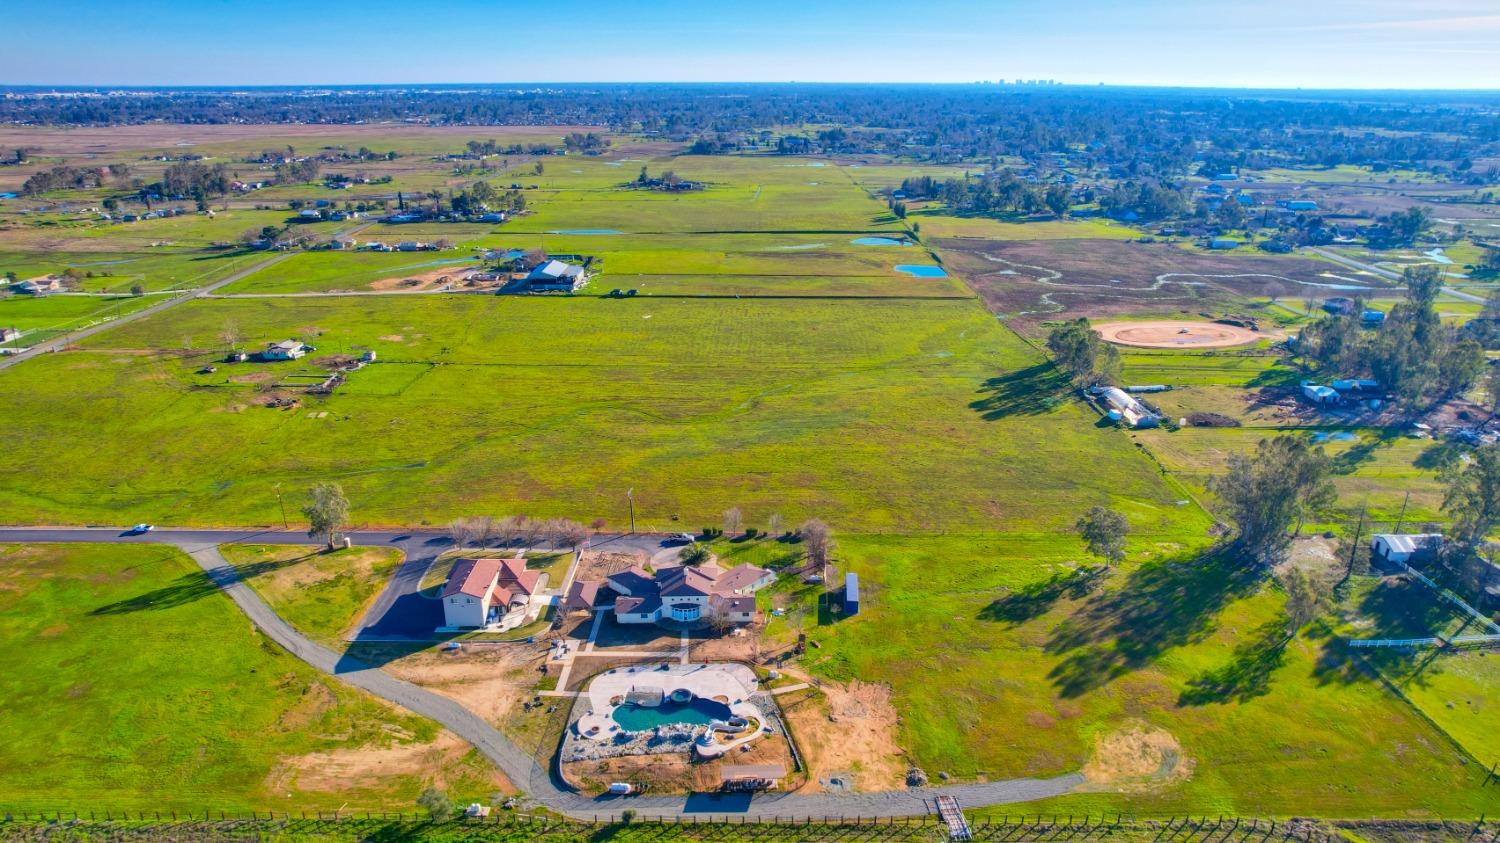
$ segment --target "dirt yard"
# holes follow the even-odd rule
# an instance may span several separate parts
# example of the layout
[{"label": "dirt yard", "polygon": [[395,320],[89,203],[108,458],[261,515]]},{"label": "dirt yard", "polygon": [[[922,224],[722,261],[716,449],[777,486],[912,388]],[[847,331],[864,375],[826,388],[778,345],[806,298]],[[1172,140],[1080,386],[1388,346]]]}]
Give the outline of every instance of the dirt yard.
[{"label": "dirt yard", "polygon": [[954,238],[935,241],[943,254],[945,266],[970,283],[994,313],[1037,320],[1075,316],[1172,310],[1195,312],[1217,304],[1227,304],[1245,296],[1279,295],[1299,298],[1308,289],[1322,296],[1335,294],[1328,285],[1365,286],[1374,291],[1392,290],[1388,282],[1373,276],[1362,275],[1334,263],[1292,255],[1270,255],[1242,249],[1232,253],[1202,253],[1174,244],[1092,239],[1005,241]]},{"label": "dirt yard", "polygon": [[1149,348],[1223,348],[1254,343],[1271,335],[1236,326],[1207,322],[1176,320],[1154,320],[1150,321],[1105,323],[1093,326],[1105,341],[1121,345]]},{"label": "dirt yard", "polygon": [[817,779],[835,773],[849,774],[854,790],[869,792],[896,789],[903,786],[908,764],[897,741],[898,718],[887,686],[855,681],[847,687],[827,682],[817,690],[811,688],[779,695],[777,699],[813,774],[802,788],[805,793],[825,790]]},{"label": "dirt yard", "polygon": [[616,551],[585,551],[581,555],[575,577],[580,580],[590,580],[601,581],[611,575],[627,569],[634,565],[644,567],[649,563],[649,556],[643,551],[620,552]]},{"label": "dirt yard", "polygon": [[694,761],[685,753],[658,754],[620,757],[589,761],[569,762],[564,765],[566,778],[579,784],[587,793],[602,793],[612,781],[647,785],[652,793],[715,792],[721,787],[721,769],[722,765],[779,764],[787,771],[787,778],[783,780],[783,787],[794,791],[802,786],[801,775],[793,772],[793,764],[787,743],[780,735],[763,737],[723,758],[705,762]]},{"label": "dirt yard", "polygon": [[1171,733],[1142,722],[1134,722],[1117,731],[1098,737],[1093,754],[1082,771],[1093,789],[1131,791],[1149,790],[1168,783],[1182,781],[1191,777],[1194,765],[1192,760],[1182,755],[1180,743]]},{"label": "dirt yard", "polygon": [[371,282],[369,286],[373,290],[389,292],[407,292],[416,293],[448,288],[456,288],[464,286],[464,277],[475,270],[475,267],[449,266],[424,272],[399,275]]},{"label": "dirt yard", "polygon": [[[414,777],[425,785],[443,788],[448,784],[447,775],[460,767],[471,748],[466,742],[444,730],[435,740],[425,743],[398,743],[383,747],[344,748],[282,758],[267,776],[264,787],[271,793],[335,793],[356,788],[385,788],[388,780]],[[491,774],[490,781],[496,791],[512,795],[517,790],[497,771]]]},{"label": "dirt yard", "polygon": [[454,699],[492,724],[499,725],[509,712],[521,703],[541,674],[539,668],[546,658],[546,649],[538,645],[511,644],[485,646],[470,643],[458,651],[423,651],[397,659],[385,665],[386,670],[399,677]]}]

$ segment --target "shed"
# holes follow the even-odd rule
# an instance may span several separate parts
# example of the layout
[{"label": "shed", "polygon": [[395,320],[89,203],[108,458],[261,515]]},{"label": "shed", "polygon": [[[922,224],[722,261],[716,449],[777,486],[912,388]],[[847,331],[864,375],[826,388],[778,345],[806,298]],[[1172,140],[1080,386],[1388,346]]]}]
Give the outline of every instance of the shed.
[{"label": "shed", "polygon": [[1340,400],[1338,392],[1329,386],[1304,382],[1301,387],[1304,397],[1316,404],[1336,404]]},{"label": "shed", "polygon": [[1290,200],[1285,203],[1285,207],[1289,210],[1294,211],[1313,211],[1318,209],[1317,202],[1312,200]]},{"label": "shed", "polygon": [[1435,557],[1442,547],[1443,535],[1434,533],[1426,534],[1378,534],[1373,537],[1371,545],[1372,555],[1380,559],[1392,562],[1409,563],[1427,561]]},{"label": "shed", "polygon": [[860,603],[858,577],[856,573],[850,571],[846,576],[844,589],[843,608],[845,614],[854,615],[859,613]]},{"label": "shed", "polygon": [[1365,309],[1361,315],[1361,321],[1363,324],[1376,326],[1381,325],[1386,321],[1387,315],[1385,312],[1374,309]]},{"label": "shed", "polygon": [[1213,238],[1209,244],[1209,248],[1217,250],[1231,250],[1237,248],[1241,245],[1240,241],[1230,238],[1224,238]]}]

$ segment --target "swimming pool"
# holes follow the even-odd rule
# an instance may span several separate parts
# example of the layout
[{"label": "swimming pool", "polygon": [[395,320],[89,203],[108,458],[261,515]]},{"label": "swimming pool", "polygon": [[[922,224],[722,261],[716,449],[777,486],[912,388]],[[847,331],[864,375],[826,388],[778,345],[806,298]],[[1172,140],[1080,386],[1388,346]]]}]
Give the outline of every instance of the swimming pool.
[{"label": "swimming pool", "polygon": [[667,701],[656,707],[646,707],[627,702],[615,708],[612,714],[615,721],[625,730],[635,732],[651,730],[659,726],[680,723],[695,725],[707,725],[716,720],[727,721],[732,717],[729,705],[695,697],[691,702],[680,704]]}]

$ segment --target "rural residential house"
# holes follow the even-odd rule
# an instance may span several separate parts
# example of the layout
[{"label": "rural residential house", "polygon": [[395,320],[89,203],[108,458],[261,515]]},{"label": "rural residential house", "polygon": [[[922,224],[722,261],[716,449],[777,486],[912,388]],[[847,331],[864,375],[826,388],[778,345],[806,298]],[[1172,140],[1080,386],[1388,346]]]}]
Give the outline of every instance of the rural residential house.
[{"label": "rural residential house", "polygon": [[610,575],[605,583],[617,596],[613,605],[616,621],[623,624],[664,623],[693,624],[718,618],[738,625],[754,622],[756,610],[754,593],[775,581],[775,573],[750,565],[742,565],[725,570],[710,563],[696,567],[680,566],[657,571],[653,576],[637,566]]},{"label": "rural residential house", "polygon": [[543,603],[534,599],[546,585],[547,574],[529,570],[523,557],[507,559],[484,558],[456,560],[442,593],[445,626],[450,629],[479,628],[503,631],[521,626],[535,618]]},{"label": "rural residential house", "polygon": [[263,360],[294,360],[302,358],[310,351],[311,347],[297,340],[284,340],[284,341],[268,343],[265,349],[261,354]]},{"label": "rural residential house", "polygon": [[20,338],[21,334],[18,329],[11,327],[4,327],[0,329],[0,342],[9,342]]},{"label": "rural residential house", "polygon": [[50,275],[26,280],[13,284],[11,288],[16,293],[31,295],[44,295],[51,292],[61,291],[63,287],[62,279]]},{"label": "rural residential house", "polygon": [[583,267],[556,260],[548,260],[533,269],[526,277],[526,282],[533,291],[557,291],[570,292],[578,290],[585,285],[588,279]]}]

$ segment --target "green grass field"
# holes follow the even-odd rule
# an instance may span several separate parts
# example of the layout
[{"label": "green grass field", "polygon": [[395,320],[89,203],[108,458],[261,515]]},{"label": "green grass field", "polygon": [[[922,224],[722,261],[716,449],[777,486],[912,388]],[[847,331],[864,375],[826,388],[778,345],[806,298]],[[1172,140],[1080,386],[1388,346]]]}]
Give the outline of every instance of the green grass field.
[{"label": "green grass field", "polygon": [[[1094,501],[1133,500],[1171,521],[1175,494],[1125,440],[1063,397],[1064,386],[1041,357],[970,302],[606,300],[420,296],[399,298],[196,302],[92,339],[84,352],[27,362],[0,381],[2,399],[15,409],[1,497],[17,519],[180,523],[267,523],[275,517],[274,482],[292,491],[323,477],[343,482],[363,524],[444,523],[454,515],[511,513],[621,521],[625,489],[634,487],[640,520],[665,527],[670,516],[708,524],[736,504],[757,520],[778,509],[788,520],[816,515],[849,528],[894,531],[1059,528]],[[233,322],[250,343],[296,335],[329,352],[375,348],[381,357],[332,396],[289,411],[256,407],[270,381],[307,364],[242,364],[199,376],[197,369],[222,354],[218,334]],[[1059,458],[1080,468],[1072,474],[1056,470]],[[118,434],[99,439],[102,425]]]},{"label": "green grass field", "polygon": [[126,250],[122,244],[119,251],[96,252],[76,251],[0,251],[0,272],[12,271],[21,279],[54,273],[59,274],[71,267],[90,274],[81,280],[80,287],[85,292],[128,294],[137,283],[147,291],[157,291],[195,288],[219,279],[266,259],[267,255],[236,250],[178,249],[161,249],[145,251]]},{"label": "green grass field", "polygon": [[[1335,816],[1401,815],[1409,811],[1469,817],[1500,806],[1500,794],[1480,787],[1486,771],[1462,759],[1443,735],[1369,677],[1347,669],[1326,641],[1312,634],[1278,647],[1284,636],[1280,594],[1256,574],[1239,573],[1223,559],[1201,556],[1203,522],[1185,518],[1177,533],[1142,535],[1132,542],[1132,561],[1102,579],[1092,579],[1073,567],[1084,560],[1081,548],[1052,535],[955,536],[937,540],[852,536],[841,541],[840,564],[861,574],[861,614],[807,627],[817,644],[804,662],[828,679],[887,682],[893,687],[902,740],[913,762],[929,772],[992,778],[1047,775],[1089,768],[1099,742],[1134,727],[1168,733],[1180,754],[1176,773],[1103,780],[1100,789],[1025,810],[1287,815],[1312,812]],[[1472,696],[1477,676],[1457,676]]]},{"label": "green grass field", "polygon": [[0,299],[0,326],[16,328],[24,333],[19,340],[3,344],[9,346],[23,346],[100,322],[109,320],[161,301],[159,296],[95,296],[73,295],[27,296],[16,295]]},{"label": "green grass field", "polygon": [[426,781],[446,775],[456,793],[488,794],[493,773],[471,755],[440,771],[427,764],[348,776],[337,788],[315,787],[303,767],[317,752],[345,754],[406,746],[418,754],[439,735],[437,724],[406,714],[321,675],[260,637],[191,560],[176,550],[154,546],[0,546],[0,652],[9,666],[0,682],[0,729],[7,737],[0,749],[0,786],[6,810],[250,810],[355,807],[407,809]]},{"label": "green grass field", "polygon": [[[1287,641],[1280,590],[1211,553],[1205,483],[1231,453],[1284,430],[1246,402],[1256,388],[1294,384],[1299,374],[1271,352],[1122,351],[1125,382],[1174,384],[1158,401],[1172,415],[1212,409],[1246,421],[1245,428],[1126,432],[1101,424],[1029,339],[996,320],[958,279],[912,279],[894,265],[933,262],[926,246],[866,247],[849,242],[863,234],[1078,242],[1141,237],[1142,231],[1100,219],[1029,221],[949,216],[933,205],[896,220],[877,193],[911,175],[958,176],[963,167],[774,156],[685,156],[668,143],[623,137],[608,155],[489,160],[494,185],[524,184],[529,212],[502,224],[369,225],[358,239],[455,241],[444,254],[298,252],[223,291],[247,297],[195,300],[0,373],[9,447],[0,451],[0,501],[11,523],[279,525],[278,486],[295,514],[302,490],[323,479],[343,484],[358,525],[438,526],[457,516],[521,514],[625,525],[630,489],[641,530],[701,530],[739,506],[749,527],[821,517],[837,531],[836,567],[861,574],[865,610],[843,619],[817,604],[821,588],[786,578],[757,597],[770,616],[767,643],[815,640],[800,666],[822,679],[887,684],[897,711],[896,742],[912,764],[964,780],[1089,772],[1089,789],[1025,809],[1069,813],[1471,816],[1500,809],[1500,788],[1482,788],[1481,764],[1495,761],[1493,655],[1449,654],[1414,671],[1382,664],[1399,695],[1357,670],[1320,625]],[[19,737],[0,753],[0,791],[21,807],[71,809],[117,796],[107,807],[171,808],[405,807],[428,780],[465,799],[496,790],[491,772],[460,746],[400,753],[442,739],[433,724],[396,713],[317,675],[264,642],[184,556],[163,549],[0,548],[0,643],[14,668],[0,697],[0,730]],[[210,247],[292,214],[248,205],[329,197],[338,202],[462,188],[481,177],[434,159],[473,138],[551,139],[561,131],[393,127],[248,129],[197,151],[223,156],[337,143],[402,151],[397,161],[333,167],[394,180],[334,194],[313,183],[261,190],[221,214],[116,226],[55,214],[0,213],[0,268],[25,276],[79,266],[93,291],[195,288],[266,258]],[[398,560],[391,553],[244,545],[225,550],[268,604],[309,635],[334,644],[349,632]],[[596,280],[579,297],[331,296],[506,247],[595,256]],[[1435,467],[1452,454],[1429,442],[1358,429],[1356,442],[1331,442],[1342,516],[1390,520],[1411,491],[1408,520],[1441,518]],[[1129,559],[1108,573],[1090,575],[1072,524],[1095,503],[1116,507],[1132,525]],[[53,331],[150,298],[0,300],[0,323]],[[1345,595],[1337,630],[1412,621],[1389,590],[1361,578]],[[228,333],[247,348],[294,336],[318,347],[302,362],[224,364]],[[792,541],[711,541],[723,561],[784,567],[801,559]],[[328,398],[300,393],[325,356],[379,353]],[[671,194],[626,188],[642,166],[706,183],[706,190]],[[539,758],[551,755],[559,716],[510,715]],[[1243,304],[1286,329],[1303,320],[1299,301]],[[1172,764],[1131,773],[1133,756],[1167,747]],[[405,757],[397,774],[373,775],[370,758]],[[534,560],[560,585],[568,556]],[[640,290],[628,301],[598,298],[612,288]],[[319,236],[351,226],[320,222]],[[324,768],[348,781],[316,781]]]}]

